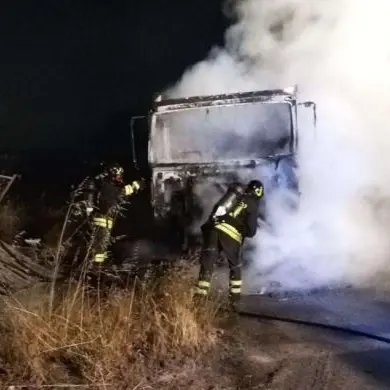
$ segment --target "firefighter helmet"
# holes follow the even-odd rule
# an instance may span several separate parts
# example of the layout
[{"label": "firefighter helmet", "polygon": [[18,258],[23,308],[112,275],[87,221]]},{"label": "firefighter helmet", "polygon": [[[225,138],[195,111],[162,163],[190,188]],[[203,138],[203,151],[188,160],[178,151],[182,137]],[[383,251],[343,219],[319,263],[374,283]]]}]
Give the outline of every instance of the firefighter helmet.
[{"label": "firefighter helmet", "polygon": [[110,166],[109,166],[108,170],[109,174],[114,181],[121,182],[123,181],[124,170],[123,167],[118,164],[114,164]]},{"label": "firefighter helmet", "polygon": [[257,180],[251,180],[248,184],[247,188],[247,192],[252,194],[256,196],[257,198],[261,198],[263,196],[264,192],[264,187],[261,181]]}]

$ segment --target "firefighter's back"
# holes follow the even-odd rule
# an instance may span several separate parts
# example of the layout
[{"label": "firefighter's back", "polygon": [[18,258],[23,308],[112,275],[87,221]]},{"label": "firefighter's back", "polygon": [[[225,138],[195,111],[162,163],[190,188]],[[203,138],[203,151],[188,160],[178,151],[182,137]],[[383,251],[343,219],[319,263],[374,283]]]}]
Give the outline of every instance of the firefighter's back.
[{"label": "firefighter's back", "polygon": [[100,184],[99,189],[99,195],[98,208],[100,213],[105,214],[109,212],[112,207],[116,205],[120,196],[121,191],[120,187],[111,181],[107,180],[103,180]]}]

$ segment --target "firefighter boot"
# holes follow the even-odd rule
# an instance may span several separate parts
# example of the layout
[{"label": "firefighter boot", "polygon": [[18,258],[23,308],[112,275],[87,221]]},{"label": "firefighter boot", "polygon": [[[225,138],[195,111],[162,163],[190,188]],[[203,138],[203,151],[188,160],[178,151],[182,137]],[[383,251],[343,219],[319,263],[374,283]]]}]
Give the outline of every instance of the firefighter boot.
[{"label": "firefighter boot", "polygon": [[239,306],[241,298],[241,294],[239,293],[230,293],[229,296],[229,307],[231,311],[236,312],[239,310]]}]

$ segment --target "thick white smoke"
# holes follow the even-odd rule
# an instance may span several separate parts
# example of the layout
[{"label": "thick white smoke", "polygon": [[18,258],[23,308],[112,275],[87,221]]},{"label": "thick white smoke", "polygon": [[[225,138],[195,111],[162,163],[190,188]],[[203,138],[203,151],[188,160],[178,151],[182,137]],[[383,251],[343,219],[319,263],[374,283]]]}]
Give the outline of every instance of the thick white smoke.
[{"label": "thick white smoke", "polygon": [[385,282],[390,273],[390,151],[390,20],[390,2],[386,0],[244,0],[234,2],[239,21],[226,32],[226,48],[213,50],[208,58],[185,72],[179,83],[167,92],[173,97],[243,91],[273,87],[278,88],[298,84],[301,99],[314,100],[318,106],[318,118],[316,138],[314,144],[308,128],[301,127],[300,134],[302,142],[298,157],[301,191],[300,208],[296,213],[284,206],[282,194],[276,194],[269,202],[270,230],[259,231],[255,239],[254,267],[251,271],[251,282],[260,285],[271,280],[279,281],[286,287],[310,287],[332,283],[347,282],[362,284]]}]

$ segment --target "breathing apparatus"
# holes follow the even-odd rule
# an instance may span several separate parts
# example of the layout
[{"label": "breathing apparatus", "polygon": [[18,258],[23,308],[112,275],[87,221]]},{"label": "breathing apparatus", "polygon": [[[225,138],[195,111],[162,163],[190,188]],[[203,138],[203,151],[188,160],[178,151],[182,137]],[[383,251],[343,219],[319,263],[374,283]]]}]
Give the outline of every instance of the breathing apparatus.
[{"label": "breathing apparatus", "polygon": [[220,199],[214,207],[214,209],[211,215],[211,219],[214,220],[231,212],[234,207],[244,194],[245,190],[244,186],[239,183],[232,183],[226,192]]}]

